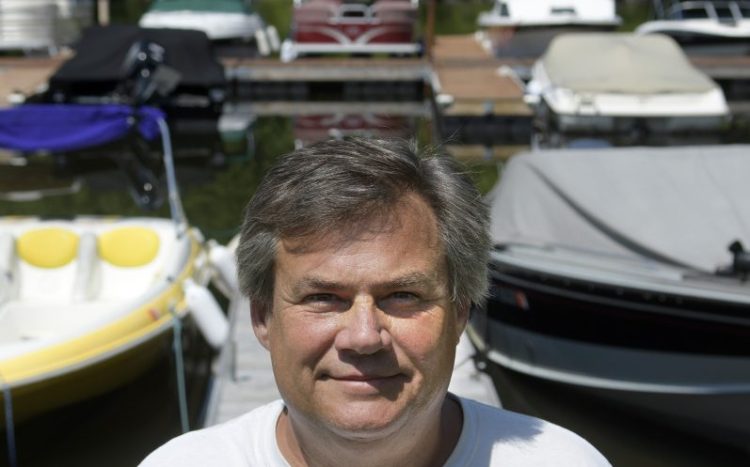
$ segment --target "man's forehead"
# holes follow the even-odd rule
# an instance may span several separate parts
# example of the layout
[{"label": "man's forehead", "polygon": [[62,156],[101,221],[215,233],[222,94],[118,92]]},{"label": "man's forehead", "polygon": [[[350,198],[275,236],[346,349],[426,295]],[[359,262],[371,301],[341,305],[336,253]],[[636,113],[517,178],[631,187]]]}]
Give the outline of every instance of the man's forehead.
[{"label": "man's forehead", "polygon": [[417,222],[420,230],[428,232],[428,248],[439,248],[441,244],[437,220],[431,207],[421,196],[413,193],[406,193],[397,202],[384,206],[372,207],[347,218],[342,219],[315,232],[306,232],[301,235],[280,235],[280,245],[288,254],[304,254],[342,246],[356,242],[364,242],[371,241],[382,235],[395,234],[407,224]]}]

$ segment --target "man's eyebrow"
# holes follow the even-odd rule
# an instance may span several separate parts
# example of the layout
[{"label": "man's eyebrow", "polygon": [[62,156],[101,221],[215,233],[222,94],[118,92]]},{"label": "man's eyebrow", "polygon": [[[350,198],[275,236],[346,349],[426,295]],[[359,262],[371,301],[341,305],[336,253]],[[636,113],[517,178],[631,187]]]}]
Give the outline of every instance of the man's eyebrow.
[{"label": "man's eyebrow", "polygon": [[[437,281],[437,275],[427,274],[420,272],[409,273],[385,282],[369,284],[371,287],[377,289],[384,289],[388,290],[413,287],[417,286],[432,285]],[[335,290],[346,289],[353,285],[342,282],[331,281],[316,277],[304,277],[294,285],[293,291],[298,294],[305,290]]]}]

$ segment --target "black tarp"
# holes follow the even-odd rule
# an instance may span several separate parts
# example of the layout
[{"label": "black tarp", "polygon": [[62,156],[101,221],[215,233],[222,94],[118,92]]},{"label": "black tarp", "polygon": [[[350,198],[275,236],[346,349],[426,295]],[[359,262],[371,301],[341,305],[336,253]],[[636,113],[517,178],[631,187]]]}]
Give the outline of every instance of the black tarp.
[{"label": "black tarp", "polygon": [[204,32],[192,30],[164,29],[149,29],[128,25],[112,25],[103,27],[97,26],[86,29],[75,47],[76,55],[63,64],[49,80],[50,90],[61,89],[86,89],[89,93],[93,88],[101,91],[114,86],[126,78],[123,63],[131,46],[140,41],[151,41],[165,48],[164,64],[178,71],[181,77],[177,90],[188,88],[223,88],[226,84],[223,68],[213,55],[210,41]]}]

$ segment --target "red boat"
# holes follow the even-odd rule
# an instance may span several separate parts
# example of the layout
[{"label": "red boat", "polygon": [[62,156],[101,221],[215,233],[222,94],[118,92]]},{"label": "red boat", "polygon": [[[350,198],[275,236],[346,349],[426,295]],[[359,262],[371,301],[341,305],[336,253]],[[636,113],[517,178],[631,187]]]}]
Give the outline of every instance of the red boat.
[{"label": "red boat", "polygon": [[415,27],[418,15],[418,0],[377,0],[373,1],[335,0],[294,0],[294,8],[290,38],[283,42],[281,54],[282,60],[289,61],[302,55],[313,54],[336,54],[340,53],[409,55],[421,53],[422,46],[415,38]]}]

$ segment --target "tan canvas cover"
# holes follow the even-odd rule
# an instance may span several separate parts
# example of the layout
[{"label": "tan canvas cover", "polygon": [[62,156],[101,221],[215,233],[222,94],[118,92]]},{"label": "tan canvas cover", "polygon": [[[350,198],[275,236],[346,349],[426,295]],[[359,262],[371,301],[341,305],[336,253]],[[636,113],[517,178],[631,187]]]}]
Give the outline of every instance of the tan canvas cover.
[{"label": "tan canvas cover", "polygon": [[556,36],[541,59],[552,84],[578,92],[599,92],[635,94],[676,93],[703,93],[717,87],[713,81],[691,65],[682,51],[673,39],[661,34],[637,35],[622,33],[575,33]]}]

